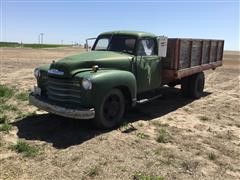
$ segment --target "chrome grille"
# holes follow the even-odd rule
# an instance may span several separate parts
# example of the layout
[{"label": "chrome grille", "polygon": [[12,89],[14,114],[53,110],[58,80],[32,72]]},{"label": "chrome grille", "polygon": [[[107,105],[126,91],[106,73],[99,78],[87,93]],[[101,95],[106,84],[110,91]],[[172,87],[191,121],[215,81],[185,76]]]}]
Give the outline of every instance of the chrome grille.
[{"label": "chrome grille", "polygon": [[48,78],[46,89],[48,98],[55,101],[64,102],[77,103],[81,103],[81,92],[80,85],[79,81],[75,81],[67,79],[62,79]]}]

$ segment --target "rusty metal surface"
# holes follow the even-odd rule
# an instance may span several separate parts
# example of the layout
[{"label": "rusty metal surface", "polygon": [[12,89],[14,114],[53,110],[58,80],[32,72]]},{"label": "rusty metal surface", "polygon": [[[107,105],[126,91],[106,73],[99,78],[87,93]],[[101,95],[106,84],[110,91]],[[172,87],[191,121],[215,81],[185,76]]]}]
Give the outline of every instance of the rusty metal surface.
[{"label": "rusty metal surface", "polygon": [[174,81],[176,79],[175,76],[176,70],[164,69],[162,73],[162,85],[168,84],[170,82]]}]

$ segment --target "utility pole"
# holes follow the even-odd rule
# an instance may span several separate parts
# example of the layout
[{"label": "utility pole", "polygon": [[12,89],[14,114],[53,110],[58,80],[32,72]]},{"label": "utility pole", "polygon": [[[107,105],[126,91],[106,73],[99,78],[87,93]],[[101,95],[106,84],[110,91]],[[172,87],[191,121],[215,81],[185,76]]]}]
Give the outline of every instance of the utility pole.
[{"label": "utility pole", "polygon": [[41,39],[41,44],[43,44],[43,37],[44,33],[40,33]]},{"label": "utility pole", "polygon": [[40,34],[38,34],[38,44],[40,44]]}]

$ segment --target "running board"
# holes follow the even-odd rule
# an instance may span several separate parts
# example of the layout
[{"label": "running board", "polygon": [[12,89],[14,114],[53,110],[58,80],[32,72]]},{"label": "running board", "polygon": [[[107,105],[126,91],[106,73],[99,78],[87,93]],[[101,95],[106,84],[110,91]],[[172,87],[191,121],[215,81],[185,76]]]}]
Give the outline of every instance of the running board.
[{"label": "running board", "polygon": [[161,93],[160,95],[158,95],[148,99],[147,98],[143,99],[137,101],[137,104],[142,104],[152,101],[161,97],[162,97]]}]

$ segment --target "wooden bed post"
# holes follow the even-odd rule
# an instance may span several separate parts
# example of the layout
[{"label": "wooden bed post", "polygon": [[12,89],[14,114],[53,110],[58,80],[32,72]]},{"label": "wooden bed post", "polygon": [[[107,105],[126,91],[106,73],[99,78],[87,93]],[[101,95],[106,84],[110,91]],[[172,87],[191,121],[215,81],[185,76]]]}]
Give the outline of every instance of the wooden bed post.
[{"label": "wooden bed post", "polygon": [[189,57],[189,62],[188,66],[190,69],[192,62],[191,63],[192,60],[192,49],[193,41],[191,39],[190,44]]}]

